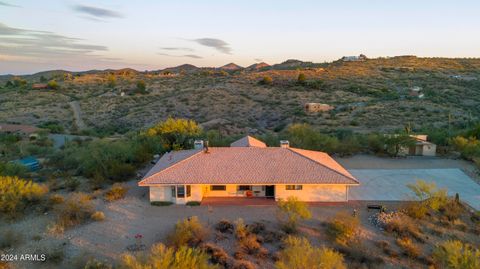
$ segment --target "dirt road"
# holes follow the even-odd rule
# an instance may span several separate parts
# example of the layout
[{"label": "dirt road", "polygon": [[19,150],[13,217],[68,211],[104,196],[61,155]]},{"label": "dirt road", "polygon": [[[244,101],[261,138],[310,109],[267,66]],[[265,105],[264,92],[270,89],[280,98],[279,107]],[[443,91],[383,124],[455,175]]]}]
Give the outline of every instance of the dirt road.
[{"label": "dirt road", "polygon": [[78,130],[82,130],[86,129],[86,125],[83,120],[82,118],[82,114],[80,106],[78,101],[72,101],[68,103],[71,107],[72,108],[75,120],[75,123],[78,129]]}]

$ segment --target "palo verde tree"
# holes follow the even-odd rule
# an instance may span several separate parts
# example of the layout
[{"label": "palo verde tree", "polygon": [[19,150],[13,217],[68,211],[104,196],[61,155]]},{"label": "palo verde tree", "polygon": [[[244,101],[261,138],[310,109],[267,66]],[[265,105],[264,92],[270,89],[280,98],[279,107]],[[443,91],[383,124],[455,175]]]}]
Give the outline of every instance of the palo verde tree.
[{"label": "palo verde tree", "polygon": [[202,130],[198,124],[195,121],[181,118],[177,119],[169,118],[165,121],[159,123],[147,130],[146,135],[149,136],[155,136],[160,138],[163,144],[163,147],[168,150],[172,149],[175,150],[185,149],[191,147],[191,143],[193,139],[201,134]]}]

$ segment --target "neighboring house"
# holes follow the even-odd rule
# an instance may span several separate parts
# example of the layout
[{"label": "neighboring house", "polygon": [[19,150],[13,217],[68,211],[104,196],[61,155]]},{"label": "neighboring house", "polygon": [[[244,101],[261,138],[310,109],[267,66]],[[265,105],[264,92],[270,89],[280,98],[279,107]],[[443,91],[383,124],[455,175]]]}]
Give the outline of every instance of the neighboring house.
[{"label": "neighboring house", "polygon": [[361,54],[358,56],[345,56],[340,59],[343,61],[363,61],[367,60],[367,57],[365,55]]},{"label": "neighboring house", "polygon": [[320,112],[324,112],[329,111],[334,109],[334,107],[327,104],[317,103],[307,103],[306,102],[305,107],[306,112],[311,113]]},{"label": "neighboring house", "polygon": [[[137,185],[150,188],[150,201],[166,201],[178,204],[184,204],[189,201],[200,201],[205,197],[269,197],[276,200],[284,199],[290,196],[295,196],[304,201],[319,202],[348,201],[349,187],[360,184],[350,173],[327,154],[322,152],[299,149],[289,147],[288,141],[281,141],[281,147],[267,147],[263,142],[248,136],[232,143],[230,147],[208,147],[208,143],[202,148],[169,152],[163,156]],[[197,141],[196,147],[203,145]]]},{"label": "neighboring house", "polygon": [[408,148],[405,148],[401,150],[403,154],[407,155],[424,156],[435,156],[436,154],[436,145],[432,143],[427,141],[427,135],[409,135],[416,140],[415,145]]},{"label": "neighboring house", "polygon": [[37,84],[32,84],[32,89],[38,90],[41,89],[46,89],[50,88],[48,86],[48,84],[42,83],[35,83]]},{"label": "neighboring house", "polygon": [[39,131],[43,130],[34,126],[27,125],[13,124],[1,124],[0,122],[0,133],[15,134],[26,137],[36,137]]}]

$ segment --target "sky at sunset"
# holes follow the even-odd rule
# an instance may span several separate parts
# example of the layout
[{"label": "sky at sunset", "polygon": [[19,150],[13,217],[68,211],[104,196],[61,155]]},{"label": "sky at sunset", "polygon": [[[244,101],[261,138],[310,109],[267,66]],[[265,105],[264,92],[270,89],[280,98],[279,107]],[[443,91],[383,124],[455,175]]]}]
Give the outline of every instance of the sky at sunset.
[{"label": "sky at sunset", "polygon": [[27,74],[50,69],[81,70],[130,67],[139,70],[153,70],[188,63],[198,66],[219,66],[232,62],[245,66],[262,61],[272,64],[291,59],[318,62],[331,61],[346,55],[365,54],[369,57],[404,55],[413,55],[429,57],[480,57],[480,1],[379,1],[375,0],[339,1],[208,1],[143,1],[111,0],[107,1],[55,0],[31,1],[0,0],[0,74]]}]

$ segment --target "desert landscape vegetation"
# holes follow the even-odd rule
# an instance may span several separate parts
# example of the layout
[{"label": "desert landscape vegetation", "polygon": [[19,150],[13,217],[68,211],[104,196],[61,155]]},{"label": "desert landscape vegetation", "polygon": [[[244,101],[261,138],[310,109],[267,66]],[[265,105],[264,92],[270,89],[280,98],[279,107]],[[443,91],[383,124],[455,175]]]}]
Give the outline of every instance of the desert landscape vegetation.
[{"label": "desert landscape vegetation", "polygon": [[[163,203],[149,203],[147,191],[138,187],[137,182],[164,152],[192,148],[194,139],[206,139],[211,146],[226,146],[246,133],[260,138],[270,146],[278,146],[279,140],[286,139],[295,147],[328,152],[348,165],[350,156],[373,156],[359,165],[369,167],[368,162],[396,162],[401,159],[399,148],[413,144],[410,134],[428,134],[429,140],[437,145],[438,160],[462,161],[462,169],[479,183],[480,152],[479,95],[480,59],[419,58],[414,55],[349,62],[343,60],[320,64],[291,60],[275,65],[260,64],[244,68],[231,64],[218,68],[200,68],[190,65],[145,72],[129,69],[79,72],[51,71],[22,76],[0,75],[0,123],[32,125],[42,129],[36,137],[26,137],[19,134],[0,134],[0,253],[6,257],[12,253],[45,253],[46,262],[0,262],[0,268],[338,268],[480,268],[480,214],[458,196],[448,196],[446,190],[421,180],[409,185],[413,199],[407,202],[378,202],[385,206],[376,210],[367,210],[367,202],[358,201],[336,204],[309,204],[292,197],[273,206],[207,206],[191,203],[186,206]],[[15,160],[31,156],[39,160],[41,168],[32,172]],[[304,105],[311,102],[330,104],[334,109],[324,112],[308,112]],[[65,140],[57,146],[51,134],[61,135]],[[37,90],[33,84],[46,84]]]}]

